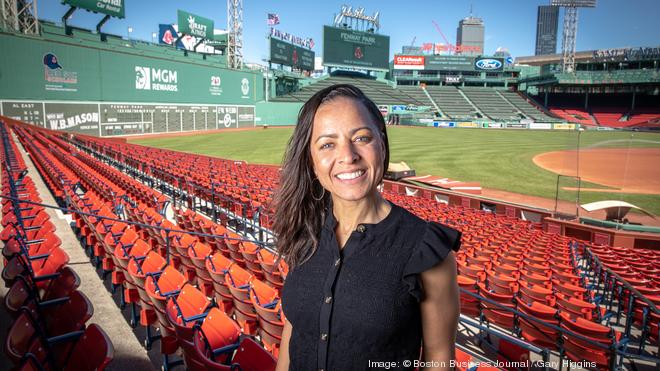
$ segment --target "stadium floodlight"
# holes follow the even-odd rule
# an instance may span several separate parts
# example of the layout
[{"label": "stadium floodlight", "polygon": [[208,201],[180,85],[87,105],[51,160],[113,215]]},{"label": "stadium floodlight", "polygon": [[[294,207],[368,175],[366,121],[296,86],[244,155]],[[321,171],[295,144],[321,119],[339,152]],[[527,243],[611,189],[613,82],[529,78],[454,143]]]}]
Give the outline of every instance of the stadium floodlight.
[{"label": "stadium floodlight", "polygon": [[596,1],[598,0],[552,0],[551,3],[552,6],[565,7],[596,7]]},{"label": "stadium floodlight", "polygon": [[37,0],[0,0],[0,27],[5,30],[24,34],[39,35],[39,23],[37,15]]},{"label": "stadium floodlight", "polygon": [[228,64],[230,68],[237,69],[242,69],[243,65],[242,47],[243,45],[243,0],[227,0],[228,43],[227,54]]},{"label": "stadium floodlight", "polygon": [[596,6],[596,0],[551,0],[551,5],[565,8],[562,44],[562,58],[561,60],[562,72],[572,73],[575,69],[575,54],[578,17],[578,8],[583,7],[587,7],[592,8]]}]

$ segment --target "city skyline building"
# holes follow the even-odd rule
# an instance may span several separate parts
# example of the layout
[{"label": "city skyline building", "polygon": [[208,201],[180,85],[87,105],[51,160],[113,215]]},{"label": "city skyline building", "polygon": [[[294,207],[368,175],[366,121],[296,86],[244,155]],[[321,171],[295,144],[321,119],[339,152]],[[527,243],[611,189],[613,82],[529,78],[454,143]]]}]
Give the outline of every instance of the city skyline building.
[{"label": "city skyline building", "polygon": [[536,45],[535,43],[535,55],[540,55],[555,54],[557,47],[558,26],[559,12],[559,7],[550,5],[542,5],[538,7],[537,16]]},{"label": "city skyline building", "polygon": [[460,20],[457,30],[457,37],[456,41],[457,49],[456,54],[465,55],[478,55],[484,53],[484,38],[485,26],[482,18],[475,17],[471,15]]}]

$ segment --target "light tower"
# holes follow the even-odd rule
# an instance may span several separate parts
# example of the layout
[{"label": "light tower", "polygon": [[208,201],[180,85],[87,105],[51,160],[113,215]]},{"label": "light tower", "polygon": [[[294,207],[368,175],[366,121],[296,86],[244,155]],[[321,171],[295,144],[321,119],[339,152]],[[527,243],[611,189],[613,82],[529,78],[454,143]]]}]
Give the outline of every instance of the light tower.
[{"label": "light tower", "polygon": [[562,72],[572,73],[575,69],[575,57],[576,39],[578,20],[578,8],[583,7],[588,7],[592,8],[596,6],[596,0],[551,0],[551,5],[565,8],[564,17],[561,67],[562,65]]},{"label": "light tower", "polygon": [[228,43],[227,54],[229,68],[241,69],[243,65],[242,50],[243,9],[243,0],[227,0]]},{"label": "light tower", "polygon": [[0,0],[0,12],[1,10],[0,26],[3,30],[26,34],[39,34],[39,24],[37,16],[37,0]]}]

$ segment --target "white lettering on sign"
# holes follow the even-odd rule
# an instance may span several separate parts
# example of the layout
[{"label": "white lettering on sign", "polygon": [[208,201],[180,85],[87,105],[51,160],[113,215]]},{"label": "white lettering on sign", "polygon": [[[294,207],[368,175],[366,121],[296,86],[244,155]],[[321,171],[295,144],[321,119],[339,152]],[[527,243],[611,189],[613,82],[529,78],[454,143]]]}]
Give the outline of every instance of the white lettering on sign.
[{"label": "white lettering on sign", "polygon": [[174,70],[160,69],[143,66],[135,66],[135,71],[136,75],[135,80],[135,86],[136,90],[146,90],[165,91],[178,92],[178,73]]}]

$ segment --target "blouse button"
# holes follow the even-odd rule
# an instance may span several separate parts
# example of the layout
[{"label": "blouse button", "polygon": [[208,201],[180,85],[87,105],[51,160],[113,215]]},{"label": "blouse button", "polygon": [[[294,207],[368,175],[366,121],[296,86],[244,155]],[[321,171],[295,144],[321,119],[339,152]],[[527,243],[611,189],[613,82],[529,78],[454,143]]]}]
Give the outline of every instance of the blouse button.
[{"label": "blouse button", "polygon": [[363,233],[365,232],[366,228],[364,225],[358,225],[357,230],[358,232]]},{"label": "blouse button", "polygon": [[325,333],[321,334],[321,337],[320,337],[322,341],[326,341],[327,340],[327,336],[329,336]]},{"label": "blouse button", "polygon": [[325,298],[325,303],[328,304],[332,301],[332,297],[330,296],[329,296]]}]

